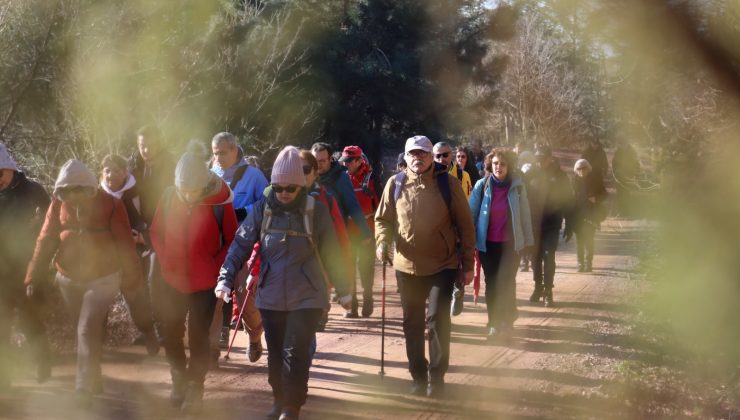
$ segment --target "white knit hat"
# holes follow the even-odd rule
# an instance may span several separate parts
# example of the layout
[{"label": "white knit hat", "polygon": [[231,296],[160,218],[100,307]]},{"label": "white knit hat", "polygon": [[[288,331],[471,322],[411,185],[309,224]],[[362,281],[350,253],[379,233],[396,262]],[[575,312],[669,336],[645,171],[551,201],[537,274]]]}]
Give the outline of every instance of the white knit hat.
[{"label": "white knit hat", "polygon": [[199,156],[195,153],[187,152],[182,155],[177,164],[175,171],[175,184],[177,188],[189,190],[201,190],[206,188],[211,178],[211,173],[207,167],[206,162]]},{"label": "white knit hat", "polygon": [[16,163],[12,158],[9,153],[6,146],[0,142],[0,170],[5,169],[10,169],[14,171],[18,170]]},{"label": "white knit hat", "polygon": [[575,171],[579,168],[587,168],[590,172],[592,169],[592,167],[590,163],[585,159],[579,159],[575,162],[574,167],[574,171]]},{"label": "white knit hat", "polygon": [[303,172],[303,162],[301,158],[299,149],[293,146],[286,146],[278,155],[272,168],[271,179],[271,184],[283,184],[305,186],[306,182],[305,176]]},{"label": "white knit hat", "polygon": [[54,186],[54,195],[58,195],[60,189],[71,187],[83,187],[96,190],[98,186],[98,181],[94,173],[80,161],[75,159],[70,159],[61,168],[57,179]]}]

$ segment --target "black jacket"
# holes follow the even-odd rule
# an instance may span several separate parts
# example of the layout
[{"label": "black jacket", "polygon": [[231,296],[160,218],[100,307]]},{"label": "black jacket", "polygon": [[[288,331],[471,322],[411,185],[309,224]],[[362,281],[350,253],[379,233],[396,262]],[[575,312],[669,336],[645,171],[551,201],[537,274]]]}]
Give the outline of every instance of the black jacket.
[{"label": "black jacket", "polygon": [[158,203],[166,188],[174,184],[175,167],[176,163],[172,155],[163,150],[157,158],[154,166],[147,166],[139,153],[135,152],[133,156],[129,159],[129,170],[136,180],[141,203],[141,215],[148,226],[151,225]]},{"label": "black jacket", "polygon": [[15,172],[11,185],[0,193],[0,287],[11,286],[22,288],[27,265],[32,256],[37,238],[50,202],[49,196],[41,185],[28,179],[22,172]]},{"label": "black jacket", "polygon": [[[607,194],[602,181],[598,174],[590,172],[586,177],[573,176],[571,183],[574,193],[574,198],[571,213],[571,219],[576,227],[584,223],[588,223],[596,227],[603,221],[606,215],[606,211],[603,202]],[[594,198],[594,202],[590,202],[589,198]]]},{"label": "black jacket", "polygon": [[557,162],[553,162],[545,169],[535,167],[526,174],[525,181],[532,217],[532,224],[535,234],[544,230],[560,230],[563,221],[572,203],[573,196],[568,176],[559,167]]}]

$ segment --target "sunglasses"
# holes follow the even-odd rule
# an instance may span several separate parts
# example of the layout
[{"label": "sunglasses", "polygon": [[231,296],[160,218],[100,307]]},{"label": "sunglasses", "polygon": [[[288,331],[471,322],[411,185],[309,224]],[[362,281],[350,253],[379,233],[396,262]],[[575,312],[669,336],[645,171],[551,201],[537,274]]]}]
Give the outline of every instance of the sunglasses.
[{"label": "sunglasses", "polygon": [[304,175],[307,175],[311,173],[313,169],[314,168],[310,165],[303,165],[302,168]]},{"label": "sunglasses", "polygon": [[275,192],[276,193],[283,193],[281,192],[293,193],[297,191],[298,187],[299,186],[293,185],[285,186],[285,187],[273,184],[272,188]]},{"label": "sunglasses", "polygon": [[435,154],[436,159],[445,158],[449,157],[450,153],[451,152],[443,152],[445,153],[441,153]]}]

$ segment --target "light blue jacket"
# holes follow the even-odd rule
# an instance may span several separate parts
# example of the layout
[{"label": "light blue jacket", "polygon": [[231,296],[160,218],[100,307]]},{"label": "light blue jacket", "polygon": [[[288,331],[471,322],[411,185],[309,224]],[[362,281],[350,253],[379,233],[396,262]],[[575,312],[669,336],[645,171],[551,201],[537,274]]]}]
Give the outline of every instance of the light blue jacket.
[{"label": "light blue jacket", "polygon": [[263,198],[263,193],[269,183],[263,173],[258,169],[249,165],[243,158],[236,164],[225,170],[218,166],[212,166],[211,171],[224,180],[229,186],[237,169],[242,166],[248,166],[242,177],[233,189],[234,197],[233,205],[235,210],[244,209],[248,213],[252,208],[253,204]]},{"label": "light blue jacket", "polygon": [[[509,206],[509,215],[513,232],[514,248],[517,252],[528,246],[533,246],[534,242],[530,209],[525,186],[520,177],[513,177],[507,199]],[[492,199],[491,175],[478,180],[469,199],[469,203],[474,221],[476,225],[476,247],[479,251],[486,252],[486,242],[490,217],[490,207]]]}]

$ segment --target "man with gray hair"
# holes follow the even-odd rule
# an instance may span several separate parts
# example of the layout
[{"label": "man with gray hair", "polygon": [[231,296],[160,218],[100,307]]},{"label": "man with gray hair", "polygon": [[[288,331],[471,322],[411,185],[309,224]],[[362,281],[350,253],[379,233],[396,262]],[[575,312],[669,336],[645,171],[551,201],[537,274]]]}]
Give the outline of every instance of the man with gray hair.
[{"label": "man with gray hair", "polygon": [[[411,392],[418,395],[425,394],[430,397],[440,397],[444,390],[444,377],[449,366],[451,323],[450,308],[454,284],[461,261],[456,248],[458,242],[462,255],[462,267],[465,284],[472,282],[475,234],[471,212],[459,181],[448,173],[446,168],[433,160],[431,142],[426,136],[415,136],[408,139],[405,146],[406,169],[391,177],[386,184],[375,218],[376,255],[380,261],[394,266],[400,290],[406,351],[413,382]],[[425,358],[424,339],[425,324],[429,331],[429,359]],[[395,247],[395,255],[390,251]]]},{"label": "man with gray hair", "polygon": [[[241,148],[237,143],[237,138],[231,132],[220,132],[213,137],[211,143],[213,155],[211,171],[225,181],[234,193],[233,204],[238,222],[242,222],[255,203],[261,199],[268,182],[262,171],[248,163]],[[211,364],[214,368],[218,364],[219,350],[219,344],[223,346],[227,345],[232,321],[233,304],[224,304],[221,313],[215,312],[211,331]],[[261,338],[263,330],[259,314],[254,307],[254,297],[252,293],[246,306],[253,309],[244,312],[253,316],[244,317],[250,343],[247,352],[252,362],[260,358],[262,353]],[[245,290],[249,287],[245,284],[250,273],[247,265],[237,276],[238,290]],[[235,320],[238,329],[239,320]]]},{"label": "man with gray hair", "polygon": [[213,137],[212,142],[213,162],[211,171],[223,179],[230,187],[234,194],[234,205],[237,215],[237,219],[241,222],[245,218],[247,213],[255,202],[262,198],[264,190],[268,185],[268,181],[260,170],[248,163],[242,150],[237,143],[237,138],[229,132],[220,132]]}]

